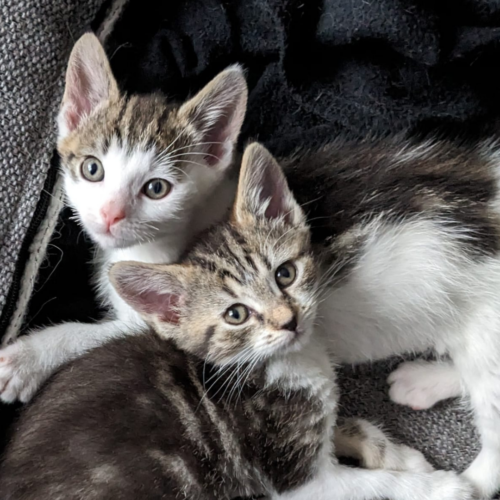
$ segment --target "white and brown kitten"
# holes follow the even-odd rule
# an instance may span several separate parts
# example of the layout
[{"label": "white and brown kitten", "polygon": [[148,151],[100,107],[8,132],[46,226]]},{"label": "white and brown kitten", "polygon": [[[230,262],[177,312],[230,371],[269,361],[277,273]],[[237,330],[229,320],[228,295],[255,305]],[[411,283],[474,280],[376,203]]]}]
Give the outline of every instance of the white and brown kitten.
[{"label": "white and brown kitten", "polygon": [[44,380],[65,362],[114,337],[137,331],[137,325],[144,325],[139,315],[120,298],[110,285],[107,273],[110,264],[123,260],[170,263],[177,260],[190,237],[225,215],[234,196],[235,184],[230,175],[234,149],[246,109],[247,87],[241,68],[234,66],[221,73],[193,98],[181,106],[170,103],[163,95],[124,95],[119,90],[102,47],[94,34],[84,34],[71,52],[66,78],[66,87],[59,117],[59,139],[58,146],[67,201],[74,209],[81,224],[96,244],[98,255],[98,292],[110,311],[107,319],[95,324],[67,323],[34,332],[0,351],[0,398],[5,402],[29,400]]},{"label": "white and brown kitten", "polygon": [[451,358],[452,363],[405,363],[389,377],[392,398],[397,402],[420,408],[429,406],[437,400],[463,393],[469,395],[483,449],[464,474],[478,489],[482,497],[489,498],[500,488],[500,304],[498,298],[500,287],[500,140],[495,138],[471,141],[434,139],[422,142],[397,138],[352,143],[334,142],[318,150],[300,154],[282,163],[292,190],[301,204],[306,204],[314,242],[324,261],[324,299],[319,308],[320,329],[331,342],[331,349],[339,362],[356,363],[382,359],[394,355],[432,350]]},{"label": "white and brown kitten", "polygon": [[[319,285],[317,259],[313,253],[305,216],[293,197],[279,166],[265,148],[254,144],[245,151],[236,201],[229,221],[211,228],[178,264],[164,266],[125,261],[112,266],[111,279],[118,293],[156,331],[120,339],[94,350],[58,372],[24,411],[0,468],[0,497],[11,500],[65,499],[148,500],[162,499],[229,500],[237,496],[266,495],[275,500],[466,500],[472,498],[471,486],[452,472],[425,472],[427,464],[409,449],[391,446],[391,452],[419,472],[357,469],[340,465],[334,455],[334,431],[338,398],[334,374],[323,338],[314,332]],[[338,428],[345,450],[360,441],[360,432],[373,430],[365,424]],[[385,438],[377,451],[384,454]]]}]

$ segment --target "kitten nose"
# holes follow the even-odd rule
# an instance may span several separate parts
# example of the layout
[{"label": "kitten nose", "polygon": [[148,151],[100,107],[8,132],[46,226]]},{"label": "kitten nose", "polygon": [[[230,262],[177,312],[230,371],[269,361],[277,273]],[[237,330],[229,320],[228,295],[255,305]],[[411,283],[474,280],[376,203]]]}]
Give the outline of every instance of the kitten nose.
[{"label": "kitten nose", "polygon": [[293,316],[291,320],[281,327],[282,330],[295,331],[296,331],[297,327],[297,321],[295,316]]},{"label": "kitten nose", "polygon": [[125,212],[123,208],[119,206],[112,204],[107,204],[102,207],[101,211],[101,215],[108,229],[115,224],[121,220],[125,219]]}]

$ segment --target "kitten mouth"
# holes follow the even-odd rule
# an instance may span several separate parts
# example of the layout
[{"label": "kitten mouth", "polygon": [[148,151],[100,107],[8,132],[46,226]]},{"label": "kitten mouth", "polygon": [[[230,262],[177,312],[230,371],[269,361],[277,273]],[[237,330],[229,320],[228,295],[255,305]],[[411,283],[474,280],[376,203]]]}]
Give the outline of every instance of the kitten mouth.
[{"label": "kitten mouth", "polygon": [[293,334],[292,335],[292,337],[290,340],[291,343],[293,343],[297,342],[301,340],[305,333],[303,329],[304,328],[299,327],[294,331],[289,333]]},{"label": "kitten mouth", "polygon": [[106,232],[99,233],[95,232],[91,235],[94,240],[102,247],[107,249],[122,248],[128,247],[133,245],[135,243],[113,235],[110,231]]},{"label": "kitten mouth", "polygon": [[305,330],[301,327],[297,327],[294,331],[284,330],[283,335],[282,346],[283,349],[287,349],[292,348],[301,344],[305,335]]},{"label": "kitten mouth", "polygon": [[283,343],[281,349],[287,352],[293,352],[301,350],[308,341],[311,336],[311,331],[308,327],[300,326],[293,332],[288,331],[289,336]]}]

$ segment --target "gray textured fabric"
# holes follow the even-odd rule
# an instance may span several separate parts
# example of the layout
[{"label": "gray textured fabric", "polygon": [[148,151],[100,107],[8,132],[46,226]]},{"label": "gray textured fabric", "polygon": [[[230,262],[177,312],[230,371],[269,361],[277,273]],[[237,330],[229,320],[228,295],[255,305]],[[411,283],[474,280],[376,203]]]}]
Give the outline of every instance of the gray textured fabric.
[{"label": "gray textured fabric", "polygon": [[62,93],[64,69],[73,41],[77,39],[95,15],[103,0],[70,1],[48,0],[0,0],[0,152],[0,299],[0,315],[6,302],[19,252],[45,181],[55,143],[55,116]]},{"label": "gray textured fabric", "polygon": [[424,411],[414,411],[391,402],[388,395],[387,376],[403,359],[397,359],[389,361],[340,370],[339,377],[341,388],[341,415],[363,417],[381,425],[397,440],[421,450],[432,464],[439,468],[462,471],[471,463],[479,450],[479,442],[472,420],[471,412],[458,400],[450,400],[437,404],[434,408]]}]

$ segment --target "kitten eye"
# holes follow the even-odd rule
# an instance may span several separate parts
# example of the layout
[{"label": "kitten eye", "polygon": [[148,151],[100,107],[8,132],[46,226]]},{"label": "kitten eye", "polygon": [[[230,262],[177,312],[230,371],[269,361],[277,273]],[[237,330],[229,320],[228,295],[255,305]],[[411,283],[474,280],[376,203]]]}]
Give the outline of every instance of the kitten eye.
[{"label": "kitten eye", "polygon": [[145,184],[143,188],[143,193],[148,197],[155,200],[163,198],[170,192],[171,188],[171,184],[167,181],[163,179],[152,179]]},{"label": "kitten eye", "polygon": [[287,262],[283,264],[276,270],[275,277],[277,283],[280,288],[285,288],[291,285],[295,281],[296,277],[296,268],[291,262]]},{"label": "kitten eye", "polygon": [[232,325],[239,325],[243,324],[247,320],[250,315],[250,313],[247,307],[241,304],[236,304],[227,309],[224,315],[224,318],[226,322]]},{"label": "kitten eye", "polygon": [[91,182],[101,182],[104,178],[104,169],[101,163],[97,158],[93,157],[87,157],[83,162],[81,166],[81,173],[83,177],[87,180]]}]

